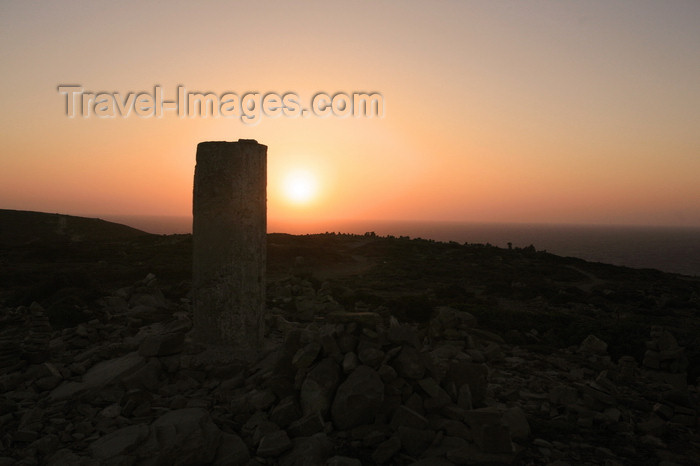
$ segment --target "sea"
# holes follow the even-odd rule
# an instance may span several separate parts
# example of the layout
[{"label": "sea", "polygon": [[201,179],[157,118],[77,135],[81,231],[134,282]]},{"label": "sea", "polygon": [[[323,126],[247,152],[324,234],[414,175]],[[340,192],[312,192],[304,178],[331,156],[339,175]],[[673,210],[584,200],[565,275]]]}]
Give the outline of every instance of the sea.
[{"label": "sea", "polygon": [[[578,257],[586,260],[636,268],[651,268],[674,273],[700,277],[700,227],[622,226],[600,225],[450,222],[404,221],[355,221],[329,220],[312,222],[306,221],[277,221],[270,219],[268,223],[268,233],[310,234],[330,232],[363,234],[370,231],[382,236],[390,235],[467,243],[485,243],[504,248],[510,243],[515,247],[526,247],[532,245],[538,250],[542,250],[562,256]],[[192,217],[156,216],[123,216],[101,216],[106,220],[124,224],[155,234],[173,234],[192,233]]]}]

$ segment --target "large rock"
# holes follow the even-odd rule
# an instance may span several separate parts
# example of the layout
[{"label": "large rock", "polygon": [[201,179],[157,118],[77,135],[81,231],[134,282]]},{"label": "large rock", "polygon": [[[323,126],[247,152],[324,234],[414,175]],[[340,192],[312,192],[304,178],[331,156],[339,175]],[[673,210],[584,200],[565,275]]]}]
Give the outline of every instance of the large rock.
[{"label": "large rock", "polygon": [[304,416],[314,412],[320,413],[323,417],[327,414],[332,402],[334,394],[340,380],[340,369],[337,363],[331,358],[326,358],[319,363],[310,371],[302,384],[300,392],[300,402]]},{"label": "large rock", "polygon": [[309,437],[302,437],[294,439],[291,450],[280,459],[279,466],[295,466],[318,465],[324,465],[333,451],[333,443],[325,433],[319,433]]},{"label": "large rock", "polygon": [[457,388],[467,384],[470,390],[473,406],[482,406],[486,394],[488,369],[484,364],[478,364],[466,361],[458,361],[450,364],[446,378],[449,382],[453,382]]},{"label": "large rock", "polygon": [[598,355],[606,355],[608,346],[605,342],[594,335],[588,335],[581,344],[578,350],[583,353]]},{"label": "large rock", "polygon": [[278,456],[291,448],[292,448],[292,443],[285,431],[281,430],[277,430],[263,435],[260,441],[257,452],[258,456],[265,457],[274,457]]},{"label": "large rock", "polygon": [[387,463],[394,455],[398,453],[402,446],[401,441],[398,436],[392,436],[387,440],[378,445],[372,455],[372,458],[375,463],[380,464]]},{"label": "large rock", "polygon": [[296,397],[292,396],[288,396],[279,402],[277,406],[270,412],[270,420],[282,428],[287,428],[290,424],[299,419],[302,415]]},{"label": "large rock", "polygon": [[208,412],[201,408],[185,408],[165,413],[151,424],[149,437],[138,449],[136,453],[141,458],[155,459],[157,464],[174,464],[179,465],[202,464],[211,464],[214,460],[223,434],[212,420]]},{"label": "large rock", "polygon": [[101,388],[127,376],[141,368],[145,363],[145,359],[136,352],[132,352],[120,357],[101,362],[94,366],[85,373],[81,382],[65,382],[54,389],[48,398],[53,401],[59,401],[74,397],[91,390]]},{"label": "large rock", "polygon": [[431,336],[439,336],[446,332],[461,329],[472,329],[476,324],[476,318],[467,312],[461,311],[445,306],[441,306],[435,309],[434,315],[429,324]]},{"label": "large rock", "polygon": [[316,433],[321,432],[324,428],[324,420],[319,413],[313,412],[290,424],[287,430],[292,437],[303,437],[310,436]]},{"label": "large rock", "polygon": [[510,433],[508,426],[501,424],[486,424],[472,428],[475,443],[484,453],[507,454],[514,452]]},{"label": "large rock", "polygon": [[425,371],[425,359],[422,354],[417,351],[414,347],[405,345],[394,361],[394,366],[398,373],[404,378],[417,380],[423,378]]},{"label": "large rock", "polygon": [[326,321],[330,323],[354,323],[369,328],[375,328],[382,323],[382,316],[374,312],[357,312],[335,311],[326,314]]},{"label": "large rock", "polygon": [[384,400],[384,385],[377,371],[367,366],[361,365],[351,373],[347,379],[339,386],[332,405],[331,412],[334,425],[340,430],[346,430],[364,424],[372,423],[377,412],[381,407]]},{"label": "large rock", "polygon": [[240,466],[246,464],[250,459],[250,455],[247,447],[241,438],[235,434],[223,433],[217,453],[215,465],[219,466]]},{"label": "large rock", "polygon": [[390,327],[387,332],[387,337],[390,342],[396,344],[402,344],[406,343],[418,348],[420,345],[420,337],[418,332],[415,328],[405,325],[397,324]]},{"label": "large rock", "polygon": [[149,428],[145,425],[133,425],[119,429],[97,439],[89,447],[89,451],[94,458],[101,460],[105,460],[131,453],[141,442],[145,440],[149,433]]},{"label": "large rock", "polygon": [[304,347],[298,350],[295,354],[292,360],[292,364],[298,369],[303,369],[311,365],[317,357],[321,349],[321,344],[315,341],[308,344]]},{"label": "large rock", "polygon": [[433,431],[426,429],[418,429],[410,427],[400,426],[398,429],[398,433],[403,449],[410,455],[414,457],[421,455],[430,445],[434,440],[436,433]]},{"label": "large rock", "polygon": [[139,353],[143,356],[149,357],[154,356],[166,356],[181,353],[184,347],[185,333],[161,333],[163,334],[151,335],[145,337],[139,348]]},{"label": "large rock", "polygon": [[528,420],[523,410],[517,406],[506,410],[503,414],[503,422],[509,427],[512,439],[523,440],[528,438],[531,432]]},{"label": "large rock", "polygon": [[424,428],[428,425],[428,421],[425,417],[404,405],[400,405],[395,411],[391,421],[391,425],[394,430],[398,430],[398,428],[402,426],[420,429]]},{"label": "large rock", "polygon": [[425,405],[426,409],[434,409],[439,408],[452,402],[450,395],[432,378],[430,377],[425,379],[420,380],[418,384],[428,397],[425,401]]}]

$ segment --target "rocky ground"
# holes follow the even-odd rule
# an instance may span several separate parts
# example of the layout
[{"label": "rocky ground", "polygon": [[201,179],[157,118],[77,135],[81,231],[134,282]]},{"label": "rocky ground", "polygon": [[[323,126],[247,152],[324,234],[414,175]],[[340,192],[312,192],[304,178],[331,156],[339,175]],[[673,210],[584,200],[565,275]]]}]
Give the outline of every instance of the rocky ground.
[{"label": "rocky ground", "polygon": [[691,465],[700,457],[697,384],[700,373],[700,279],[556,257],[533,248],[507,250],[486,245],[441,243],[417,239],[331,234],[303,236],[269,235],[267,345],[255,363],[243,363],[228,351],[203,345],[191,340],[191,236],[143,235],[93,222],[86,229],[68,219],[31,216],[44,226],[25,243],[22,228],[15,228],[7,241],[0,230],[0,464],[147,464],[298,465],[601,464]]},{"label": "rocky ground", "polygon": [[437,308],[427,323],[400,322],[385,308],[344,310],[324,284],[316,290],[308,280],[295,276],[273,284],[272,294],[314,306],[315,314],[299,322],[292,313],[275,308],[268,318],[268,349],[255,364],[247,365],[190,339],[191,315],[187,298],[175,303],[164,297],[153,274],[148,277],[98,300],[94,307],[84,310],[90,320],[61,330],[53,329],[41,304],[2,310],[0,400],[1,464],[229,464],[233,465],[488,464],[693,464],[700,455],[697,387],[687,384],[685,352],[670,333],[658,327],[651,328],[643,362],[626,355],[613,361],[603,340],[590,335],[580,345],[543,354],[506,343],[499,335],[480,329],[473,315],[447,307]]}]

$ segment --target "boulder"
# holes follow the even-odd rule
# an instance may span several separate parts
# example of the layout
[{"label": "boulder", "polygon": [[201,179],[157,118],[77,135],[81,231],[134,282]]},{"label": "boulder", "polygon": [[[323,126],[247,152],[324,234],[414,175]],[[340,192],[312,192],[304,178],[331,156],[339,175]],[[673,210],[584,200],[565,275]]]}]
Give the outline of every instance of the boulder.
[{"label": "boulder", "polygon": [[425,362],[423,356],[413,346],[404,346],[403,348],[394,361],[394,366],[400,376],[404,377],[404,378],[417,380],[423,378],[425,371]]},{"label": "boulder", "polygon": [[239,435],[228,433],[222,433],[221,439],[214,464],[217,466],[241,466],[246,464],[250,459],[250,455],[247,447]]},{"label": "boulder", "polygon": [[149,429],[147,425],[140,424],[124,427],[101,437],[91,443],[88,449],[93,458],[100,460],[105,460],[131,453],[141,442],[145,440],[149,433]]},{"label": "boulder", "polygon": [[264,435],[261,439],[257,451],[257,455],[263,457],[276,457],[280,455],[291,448],[292,448],[292,443],[285,431],[282,430],[278,430]]},{"label": "boulder", "polygon": [[398,436],[393,436],[388,439],[377,446],[377,447],[372,454],[372,458],[376,464],[383,464],[389,462],[393,456],[399,452],[402,446],[401,441]]},{"label": "boulder", "polygon": [[125,377],[141,368],[145,363],[145,359],[136,352],[132,352],[123,356],[104,361],[97,364],[88,370],[84,375],[81,382],[67,381],[55,388],[51,393],[49,397],[50,401],[58,401],[63,400],[77,396],[82,393],[103,387]]},{"label": "boulder", "polygon": [[280,466],[295,466],[318,465],[325,465],[328,458],[333,451],[333,443],[325,433],[318,433],[312,436],[296,438],[292,443],[292,449],[281,458],[279,462]]},{"label": "boulder", "polygon": [[315,412],[320,413],[323,417],[327,414],[332,402],[334,394],[340,380],[340,369],[335,361],[329,357],[320,362],[309,372],[301,386],[300,393],[300,401],[302,410],[305,415]]},{"label": "boulder", "polygon": [[365,365],[361,365],[351,373],[348,377],[338,388],[331,408],[332,420],[337,429],[344,430],[364,424],[372,423],[384,400],[384,385],[377,371]]},{"label": "boulder", "polygon": [[580,345],[579,350],[582,353],[597,355],[606,355],[608,346],[604,341],[593,335],[588,335]]},{"label": "boulder", "polygon": [[413,410],[403,405],[397,408],[392,418],[391,423],[392,428],[395,430],[402,426],[410,427],[420,429],[424,428],[428,425],[428,421],[425,417]]},{"label": "boulder", "polygon": [[141,458],[155,459],[158,464],[171,464],[182,465],[212,463],[216,457],[222,433],[212,420],[208,412],[201,408],[185,408],[164,413],[150,425],[150,432],[146,441],[136,450],[136,454]]},{"label": "boulder", "polygon": [[313,412],[291,423],[286,431],[293,437],[303,437],[310,436],[316,433],[321,432],[324,428],[324,420],[318,412]]},{"label": "boulder", "polygon": [[446,379],[447,383],[454,383],[456,387],[461,387],[466,384],[469,386],[473,406],[482,406],[486,393],[488,369],[484,364],[479,364],[466,361],[455,361],[450,364],[447,372]]},{"label": "boulder", "polygon": [[185,332],[178,332],[176,333],[162,333],[145,337],[139,348],[139,354],[146,357],[165,356],[181,353],[184,347],[185,336]]}]

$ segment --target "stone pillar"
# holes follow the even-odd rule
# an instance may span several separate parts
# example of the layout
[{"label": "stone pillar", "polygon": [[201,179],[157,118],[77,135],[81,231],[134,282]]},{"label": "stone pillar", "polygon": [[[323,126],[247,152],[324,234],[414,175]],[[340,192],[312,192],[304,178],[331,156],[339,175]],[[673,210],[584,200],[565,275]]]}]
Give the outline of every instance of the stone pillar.
[{"label": "stone pillar", "polygon": [[240,140],[236,142],[201,142],[197,148],[193,200],[193,259],[194,329],[197,340],[204,343],[231,346],[240,358],[253,359],[261,347],[264,331],[266,239],[266,166],[267,146],[259,144],[254,140]]}]

